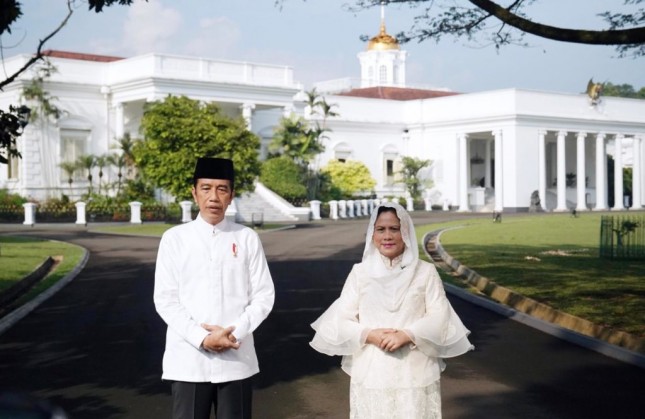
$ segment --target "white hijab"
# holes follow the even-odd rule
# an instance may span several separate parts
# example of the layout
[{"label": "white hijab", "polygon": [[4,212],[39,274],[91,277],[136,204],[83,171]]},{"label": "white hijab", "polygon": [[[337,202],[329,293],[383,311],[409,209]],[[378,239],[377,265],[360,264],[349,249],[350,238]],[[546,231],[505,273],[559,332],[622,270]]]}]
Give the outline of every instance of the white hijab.
[{"label": "white hijab", "polygon": [[[405,296],[414,275],[419,257],[418,245],[412,219],[404,208],[397,203],[389,202],[384,202],[372,212],[366,235],[366,243],[362,261],[366,273],[383,291],[383,305],[390,311],[398,310]],[[373,236],[379,207],[393,208],[400,222],[402,237],[405,245],[400,264],[393,269],[388,269],[384,262],[381,254],[373,242]]]}]

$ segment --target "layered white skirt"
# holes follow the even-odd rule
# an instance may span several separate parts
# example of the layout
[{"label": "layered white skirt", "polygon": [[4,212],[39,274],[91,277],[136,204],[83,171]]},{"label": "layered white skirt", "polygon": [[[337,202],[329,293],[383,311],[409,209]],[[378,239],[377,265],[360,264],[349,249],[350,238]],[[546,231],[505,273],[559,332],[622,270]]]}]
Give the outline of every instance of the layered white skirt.
[{"label": "layered white skirt", "polygon": [[428,386],[415,388],[366,388],[360,384],[350,383],[350,419],[441,419],[441,406],[440,383],[438,380]]}]

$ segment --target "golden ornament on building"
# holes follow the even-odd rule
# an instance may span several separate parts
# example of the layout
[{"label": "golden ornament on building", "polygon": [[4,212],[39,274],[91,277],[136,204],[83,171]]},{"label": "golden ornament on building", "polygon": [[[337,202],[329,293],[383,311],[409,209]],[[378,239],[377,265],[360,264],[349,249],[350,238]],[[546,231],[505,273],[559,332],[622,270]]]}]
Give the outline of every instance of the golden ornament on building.
[{"label": "golden ornament on building", "polygon": [[367,50],[399,50],[400,48],[399,44],[396,38],[386,33],[385,23],[381,21],[380,33],[370,39],[368,45]]}]

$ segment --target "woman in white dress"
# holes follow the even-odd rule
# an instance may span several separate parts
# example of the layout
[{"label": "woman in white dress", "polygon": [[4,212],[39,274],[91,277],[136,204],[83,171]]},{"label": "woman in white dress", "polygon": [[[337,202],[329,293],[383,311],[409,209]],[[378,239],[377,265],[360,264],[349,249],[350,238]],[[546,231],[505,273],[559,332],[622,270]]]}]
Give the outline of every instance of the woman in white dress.
[{"label": "woman in white dress", "polygon": [[342,369],[351,376],[350,393],[350,418],[371,419],[378,418],[441,419],[440,372],[446,367],[441,358],[455,357],[473,349],[467,337],[469,333],[447,300],[440,278],[434,265],[419,259],[419,251],[412,221],[409,215],[399,204],[386,202],[373,211],[368,228],[362,263],[355,264],[347,279],[340,296],[312,325],[316,333],[311,343],[314,349],[328,355],[343,355]]}]

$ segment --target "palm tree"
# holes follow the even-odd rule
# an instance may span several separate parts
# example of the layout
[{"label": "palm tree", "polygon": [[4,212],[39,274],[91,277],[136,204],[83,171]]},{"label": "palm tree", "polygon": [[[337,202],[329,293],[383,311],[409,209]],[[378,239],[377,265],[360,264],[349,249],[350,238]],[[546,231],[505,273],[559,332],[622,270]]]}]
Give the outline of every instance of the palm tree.
[{"label": "palm tree", "polygon": [[73,162],[63,162],[59,164],[59,167],[64,171],[67,176],[67,181],[69,185],[70,193],[70,197],[72,193],[72,186],[74,175],[75,172],[78,168],[77,164]]},{"label": "palm tree", "polygon": [[104,174],[103,169],[108,163],[107,158],[109,157],[106,155],[100,155],[102,156],[98,156],[95,158],[95,162],[96,168],[97,166],[99,170],[98,175],[99,175],[98,186],[98,191],[99,195],[101,194],[102,184],[102,178]]},{"label": "palm tree", "polygon": [[407,156],[402,157],[402,169],[396,174],[402,175],[405,186],[410,195],[414,199],[418,199],[421,195],[422,180],[418,176],[420,171],[431,164],[431,160],[428,160]]},{"label": "palm tree", "polygon": [[310,110],[310,115],[313,115],[312,116],[317,113],[316,108],[317,107],[318,107],[320,103],[318,94],[315,87],[310,91],[305,91],[305,93],[307,97],[306,103]]},{"label": "palm tree", "polygon": [[339,106],[336,104],[328,104],[324,98],[317,102],[322,111],[323,119],[323,125],[324,127],[327,119],[327,118],[336,116],[340,115],[338,113],[333,111],[333,107]]},{"label": "palm tree", "polygon": [[125,154],[112,153],[114,154],[107,156],[107,162],[111,165],[116,167],[117,169],[118,182],[117,185],[117,196],[119,196],[121,191],[123,172],[123,170],[126,165],[126,159]]},{"label": "palm tree", "polygon": [[88,189],[88,195],[91,195],[93,189],[92,180],[93,178],[92,171],[96,164],[96,157],[93,155],[83,155],[78,158],[77,162],[79,167],[87,171]]},{"label": "palm tree", "polygon": [[129,133],[125,133],[123,137],[117,140],[118,149],[119,148],[124,159],[124,167],[127,168],[127,174],[129,178],[132,174],[132,170],[135,165],[135,161],[133,151],[135,140],[132,139]]}]

